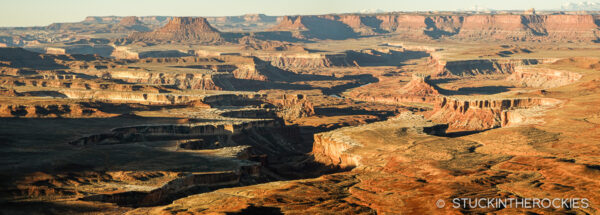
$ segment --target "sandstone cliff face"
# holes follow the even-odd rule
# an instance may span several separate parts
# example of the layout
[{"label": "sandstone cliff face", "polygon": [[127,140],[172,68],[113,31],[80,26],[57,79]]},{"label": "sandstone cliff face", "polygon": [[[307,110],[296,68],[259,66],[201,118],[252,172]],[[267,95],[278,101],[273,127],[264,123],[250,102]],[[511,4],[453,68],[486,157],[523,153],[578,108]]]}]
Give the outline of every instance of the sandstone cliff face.
[{"label": "sandstone cliff face", "polygon": [[476,15],[465,17],[461,30],[458,36],[459,38],[476,39],[484,37],[489,37],[493,39],[524,40],[528,36],[533,36],[532,32],[527,32],[527,26],[525,26],[521,15]]},{"label": "sandstone cliff face", "polygon": [[438,87],[431,83],[430,78],[429,76],[423,75],[413,74],[411,81],[401,88],[401,90],[404,94],[418,96],[433,96],[440,95]]},{"label": "sandstone cliff face", "polygon": [[341,22],[347,25],[353,29],[353,31],[361,35],[375,35],[382,32],[377,26],[380,21],[373,17],[354,15],[342,15],[337,18],[340,22]]},{"label": "sandstone cliff face", "polygon": [[137,91],[157,93],[161,92],[161,90],[167,92],[163,88],[155,86],[141,85],[122,84],[114,83],[100,83],[88,80],[76,79],[76,76],[70,76],[64,75],[63,77],[57,76],[47,76],[47,78],[41,79],[30,79],[4,78],[0,82],[3,86],[19,86],[42,87],[56,88],[69,89],[92,90],[105,90],[127,92],[133,92]]},{"label": "sandstone cliff face", "polygon": [[173,42],[182,41],[191,41],[201,43],[212,43],[221,42],[224,40],[221,36],[220,32],[211,26],[205,18],[197,17],[194,18],[190,17],[175,17],[163,27],[152,32],[142,33],[134,33],[127,38],[128,40],[139,41],[155,41],[162,42],[175,41]]},{"label": "sandstone cliff face", "polygon": [[281,54],[277,55],[262,55],[256,56],[262,60],[270,62],[273,66],[281,68],[318,68],[338,66],[351,66],[352,64],[347,61],[347,56],[344,54],[329,54],[325,55],[317,54]]},{"label": "sandstone cliff face", "polygon": [[598,30],[598,24],[592,15],[554,15],[545,17],[546,31],[548,36],[550,40],[559,41],[559,40],[563,41],[567,40],[572,41],[581,41],[579,40],[588,41],[597,40],[599,31]]},{"label": "sandstone cliff face", "polygon": [[[512,99],[490,100],[463,100],[444,97],[438,100],[435,106],[432,114],[429,119],[440,122],[444,122],[449,124],[451,128],[469,130],[482,130],[500,127],[509,124],[514,115],[507,113],[517,109],[523,109],[541,106],[549,106],[556,105],[559,101],[551,99],[535,98],[520,98]],[[522,122],[524,116],[517,118]]]},{"label": "sandstone cliff face", "polygon": [[110,56],[115,58],[118,59],[124,59],[135,60],[140,58],[139,53],[134,52],[127,49],[129,48],[126,47],[116,47],[113,51]]},{"label": "sandstone cliff face", "polygon": [[334,54],[303,53],[297,54],[274,54],[264,55],[260,54],[255,56],[262,60],[270,62],[274,66],[281,68],[314,68],[337,67],[343,67],[367,65],[379,64],[398,61],[398,59],[405,55],[405,50],[400,48],[378,48],[374,49],[366,49],[345,51],[344,53]]},{"label": "sandstone cliff face", "polygon": [[514,73],[507,78],[507,80],[512,81],[519,85],[526,87],[533,87],[550,88],[557,87],[570,84],[575,82],[580,79],[583,75],[577,73],[566,71],[556,70],[543,68],[529,67],[517,67]]},{"label": "sandstone cliff face", "polygon": [[[340,128],[332,131],[315,134],[312,153],[317,161],[327,165],[343,168],[359,168],[366,165],[373,165],[370,163],[364,163],[363,159],[369,161],[369,158],[364,156],[365,152],[369,150],[366,141],[365,137],[378,138],[382,136],[395,137],[397,134],[401,136],[407,133],[420,134],[443,135],[448,127],[447,125],[434,123],[412,113],[406,112],[386,121],[367,124],[357,126]],[[384,133],[381,133],[375,137],[371,136],[362,136],[374,130],[382,129]],[[382,144],[384,143],[378,142],[374,144]]]},{"label": "sandstone cliff face", "polygon": [[131,16],[127,17],[124,17],[124,18],[120,20],[119,25],[126,26],[131,26],[140,25],[142,24],[136,16]]},{"label": "sandstone cliff face", "polygon": [[336,19],[340,17],[325,15],[323,16],[287,16],[283,17],[278,25],[270,29],[272,31],[292,31],[296,33],[296,37],[304,39],[306,38],[327,39],[346,39],[357,35],[353,29],[344,23]]},{"label": "sandstone cliff face", "polygon": [[234,89],[232,84],[229,81],[234,78],[233,74],[212,74],[190,73],[183,74],[165,73],[153,73],[141,71],[114,71],[109,74],[111,79],[117,79],[132,83],[154,84],[173,85],[180,89],[190,89],[213,90],[221,90]]},{"label": "sandstone cliff face", "polygon": [[427,24],[427,28],[424,33],[431,38],[436,39],[441,37],[445,37],[452,36],[460,32],[464,19],[464,17],[460,16],[432,16],[425,19],[426,26]]},{"label": "sandstone cliff face", "polygon": [[379,27],[384,30],[390,32],[406,32],[410,32],[416,35],[423,35],[422,29],[423,31],[426,27],[425,20],[425,16],[413,15],[379,15],[375,18],[381,21],[381,22]]},{"label": "sandstone cliff face", "polygon": [[183,104],[191,104],[198,101],[202,101],[202,97],[197,96],[179,95],[160,93],[129,92],[109,91],[78,90],[61,90],[60,93],[64,94],[67,98],[76,99],[93,99],[103,101],[109,101],[121,103],[129,103],[152,104],[172,105]]},{"label": "sandstone cliff face", "polygon": [[428,103],[432,104],[439,100],[441,96],[440,91],[442,90],[433,83],[431,81],[429,75],[417,74],[413,74],[411,81],[410,81],[400,88],[395,88],[387,92],[381,93],[364,92],[357,90],[348,92],[347,96],[355,100],[388,104],[413,103]]},{"label": "sandstone cliff face", "polygon": [[516,68],[522,66],[549,63],[556,61],[556,59],[496,59],[474,60],[468,60],[450,61],[438,60],[434,57],[431,57],[432,62],[436,67],[435,76],[463,76],[486,75],[505,75],[514,73]]},{"label": "sandstone cliff face", "polygon": [[243,45],[242,49],[247,50],[254,50],[277,51],[290,51],[307,52],[305,48],[301,46],[290,43],[286,43],[278,41],[267,41],[259,40],[252,37],[246,36],[239,39],[238,42]]},{"label": "sandstone cliff face", "polygon": [[[352,37],[359,35],[370,35],[392,33],[406,38],[422,40],[445,38],[461,40],[506,41],[530,41],[553,42],[562,41],[591,42],[598,39],[598,25],[593,15],[514,15],[509,14],[495,15],[436,15],[430,16],[415,14],[386,14],[382,15],[332,15],[283,17],[278,25],[271,30],[305,32],[298,35],[304,38],[329,39],[338,39]],[[326,27],[320,30],[316,27]]]},{"label": "sandstone cliff face", "polygon": [[50,47],[46,48],[46,54],[62,55],[66,54],[66,50],[63,48],[57,48]]},{"label": "sandstone cliff face", "polygon": [[346,140],[342,139],[337,139],[331,134],[315,134],[314,138],[315,142],[314,141],[312,152],[318,162],[323,163],[328,165],[337,166],[341,168],[350,168],[355,167],[360,165],[360,157],[349,154],[344,152],[354,147],[354,145]]},{"label": "sandstone cliff face", "polygon": [[146,192],[136,191],[124,192],[113,194],[103,194],[88,196],[80,199],[86,201],[95,201],[115,203],[120,205],[137,206],[152,206],[168,200],[179,193],[194,189],[207,189],[211,188],[233,186],[239,184],[242,173],[242,171],[236,172],[228,172],[200,173],[190,174],[176,178],[155,189]]},{"label": "sandstone cliff face", "polygon": [[273,30],[294,30],[292,31],[301,30],[307,30],[307,28],[302,22],[302,16],[285,16],[280,19],[279,24],[272,29]]}]

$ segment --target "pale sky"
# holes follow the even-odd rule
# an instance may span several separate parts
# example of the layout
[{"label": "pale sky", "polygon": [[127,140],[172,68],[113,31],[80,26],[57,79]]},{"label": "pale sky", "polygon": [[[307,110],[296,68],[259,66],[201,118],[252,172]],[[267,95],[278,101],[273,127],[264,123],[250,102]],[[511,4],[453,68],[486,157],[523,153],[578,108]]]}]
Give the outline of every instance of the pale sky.
[{"label": "pale sky", "polygon": [[[431,11],[435,10],[444,11],[469,9],[474,7],[501,10],[519,10],[533,8],[540,10],[555,10],[570,2],[582,2],[569,0],[290,0],[141,0],[0,0],[0,26],[43,26],[57,22],[75,22],[83,20],[87,16],[107,16],[111,15],[124,16],[144,16],[153,15],[176,16],[216,16],[239,15],[254,13],[261,13],[269,15],[283,15],[340,13],[357,12],[363,10],[382,10],[387,12],[398,11]],[[596,4],[599,0],[592,0],[588,3]]]}]

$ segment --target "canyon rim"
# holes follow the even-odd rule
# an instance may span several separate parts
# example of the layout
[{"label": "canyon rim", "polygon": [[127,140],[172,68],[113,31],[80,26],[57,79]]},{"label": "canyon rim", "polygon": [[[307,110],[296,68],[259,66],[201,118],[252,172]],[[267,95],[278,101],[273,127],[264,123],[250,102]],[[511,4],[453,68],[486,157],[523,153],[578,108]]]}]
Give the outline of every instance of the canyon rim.
[{"label": "canyon rim", "polygon": [[[41,27],[0,27],[0,213],[5,214],[600,214],[600,13],[593,11],[492,10],[484,11],[379,12],[375,13],[331,13],[316,15],[280,15],[251,14],[231,16],[90,16],[80,21],[55,23]],[[488,201],[515,201],[507,205]]]}]

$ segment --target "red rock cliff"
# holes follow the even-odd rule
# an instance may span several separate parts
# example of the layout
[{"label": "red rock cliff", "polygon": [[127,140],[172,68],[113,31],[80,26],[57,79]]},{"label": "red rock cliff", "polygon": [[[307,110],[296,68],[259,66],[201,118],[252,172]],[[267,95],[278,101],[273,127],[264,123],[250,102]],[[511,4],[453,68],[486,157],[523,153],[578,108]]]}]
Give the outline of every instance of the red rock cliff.
[{"label": "red rock cliff", "polygon": [[196,41],[205,43],[210,42],[221,42],[223,39],[219,31],[211,26],[205,18],[199,17],[175,17],[163,27],[152,32],[144,33],[135,33],[130,36],[129,39],[136,40],[165,41]]}]

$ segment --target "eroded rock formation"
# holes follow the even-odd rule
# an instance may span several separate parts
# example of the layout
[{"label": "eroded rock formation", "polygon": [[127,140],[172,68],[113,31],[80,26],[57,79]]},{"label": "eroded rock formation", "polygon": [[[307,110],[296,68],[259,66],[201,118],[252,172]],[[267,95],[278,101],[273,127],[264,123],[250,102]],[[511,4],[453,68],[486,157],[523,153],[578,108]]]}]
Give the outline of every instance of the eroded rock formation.
[{"label": "eroded rock formation", "polygon": [[557,87],[570,84],[575,82],[580,79],[582,75],[573,72],[533,67],[518,67],[512,75],[507,78],[507,80],[512,81],[522,86],[527,87],[533,87],[550,88]]},{"label": "eroded rock formation", "polygon": [[431,39],[448,38],[460,40],[533,41],[549,42],[554,41],[567,41],[590,42],[598,39],[598,26],[593,15],[532,15],[506,14],[490,15],[486,14],[480,15],[437,15],[403,14],[355,15],[343,15],[299,16],[287,16],[282,18],[279,24],[271,30],[294,31],[299,38],[343,39],[360,35],[369,35],[385,33],[391,33],[407,38],[424,40]]},{"label": "eroded rock formation", "polygon": [[131,34],[127,39],[132,41],[167,42],[180,42],[184,41],[200,43],[214,43],[223,42],[223,39],[219,31],[212,27],[205,18],[199,17],[176,17],[171,20],[163,27],[152,32],[136,33]]},{"label": "eroded rock formation", "polygon": [[516,68],[521,66],[551,63],[558,59],[497,59],[475,60],[458,60],[454,61],[438,60],[432,57],[432,61],[436,66],[437,70],[435,73],[436,76],[463,76],[486,75],[505,75],[514,73]]},{"label": "eroded rock formation", "polygon": [[[553,99],[535,98],[496,99],[464,100],[445,97],[438,100],[429,119],[440,122],[448,123],[451,128],[469,130],[483,130],[493,128],[497,128],[510,123],[511,116],[510,112],[516,109],[521,109],[532,108],[540,106],[553,106],[561,102]],[[517,121],[525,121],[521,119]]]},{"label": "eroded rock formation", "polygon": [[305,95],[297,94],[299,95],[282,94],[284,95],[274,95],[267,97],[267,101],[272,104],[276,106],[278,110],[277,112],[280,117],[284,119],[289,121],[300,118],[304,117],[308,117],[314,115],[315,113],[313,105],[310,101],[308,101]]},{"label": "eroded rock formation", "polygon": [[315,157],[317,161],[330,165],[338,166],[344,168],[352,167],[351,168],[364,166],[369,164],[365,163],[366,158],[362,157],[357,151],[361,148],[368,150],[364,144],[364,139],[356,138],[353,134],[359,133],[365,131],[382,129],[388,131],[385,135],[388,136],[402,135],[406,133],[426,134],[435,135],[444,135],[449,125],[434,123],[427,120],[420,116],[405,112],[396,117],[386,121],[351,127],[345,127],[328,132],[315,134],[315,141],[312,153]]}]

